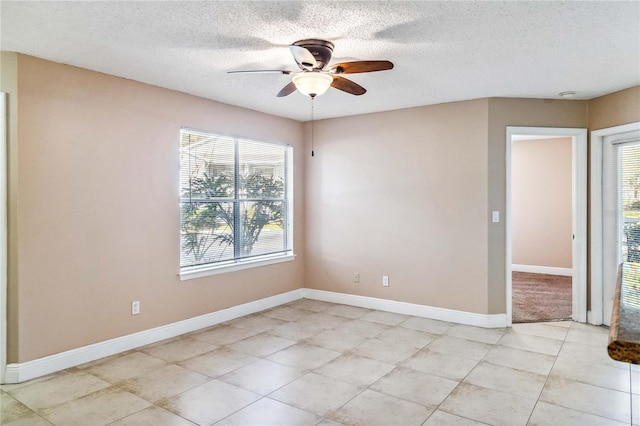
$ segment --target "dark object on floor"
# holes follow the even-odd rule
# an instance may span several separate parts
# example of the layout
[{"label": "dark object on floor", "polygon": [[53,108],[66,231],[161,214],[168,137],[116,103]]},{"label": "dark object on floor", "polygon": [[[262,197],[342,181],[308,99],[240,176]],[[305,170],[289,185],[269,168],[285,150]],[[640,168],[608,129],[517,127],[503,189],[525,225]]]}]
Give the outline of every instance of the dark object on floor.
[{"label": "dark object on floor", "polygon": [[570,320],[572,312],[572,277],[566,276],[539,274],[520,272],[513,272],[512,279],[512,323]]}]

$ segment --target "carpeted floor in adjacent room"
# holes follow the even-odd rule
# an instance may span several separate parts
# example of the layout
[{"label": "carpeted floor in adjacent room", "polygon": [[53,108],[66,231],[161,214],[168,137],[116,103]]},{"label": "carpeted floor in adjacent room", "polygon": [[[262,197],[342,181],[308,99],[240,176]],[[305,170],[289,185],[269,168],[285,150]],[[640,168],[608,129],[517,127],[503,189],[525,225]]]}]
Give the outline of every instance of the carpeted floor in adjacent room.
[{"label": "carpeted floor in adjacent room", "polygon": [[512,279],[512,323],[570,320],[572,313],[572,277],[520,272],[513,272]]}]

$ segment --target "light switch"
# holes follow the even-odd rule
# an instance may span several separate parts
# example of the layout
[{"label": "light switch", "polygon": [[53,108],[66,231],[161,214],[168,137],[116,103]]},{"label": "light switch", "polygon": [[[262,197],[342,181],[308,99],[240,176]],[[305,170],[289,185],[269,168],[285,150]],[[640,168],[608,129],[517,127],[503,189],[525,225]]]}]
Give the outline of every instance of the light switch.
[{"label": "light switch", "polygon": [[499,211],[493,211],[492,214],[492,222],[497,223],[500,221],[500,215]]}]

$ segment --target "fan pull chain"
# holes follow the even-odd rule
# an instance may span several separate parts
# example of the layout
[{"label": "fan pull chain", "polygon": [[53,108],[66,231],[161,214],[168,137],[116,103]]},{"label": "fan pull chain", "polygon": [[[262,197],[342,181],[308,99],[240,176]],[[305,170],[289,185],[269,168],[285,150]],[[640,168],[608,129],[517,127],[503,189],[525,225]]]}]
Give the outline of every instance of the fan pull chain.
[{"label": "fan pull chain", "polygon": [[311,155],[313,158],[314,154],[314,102],[315,96],[311,96],[311,147]]}]

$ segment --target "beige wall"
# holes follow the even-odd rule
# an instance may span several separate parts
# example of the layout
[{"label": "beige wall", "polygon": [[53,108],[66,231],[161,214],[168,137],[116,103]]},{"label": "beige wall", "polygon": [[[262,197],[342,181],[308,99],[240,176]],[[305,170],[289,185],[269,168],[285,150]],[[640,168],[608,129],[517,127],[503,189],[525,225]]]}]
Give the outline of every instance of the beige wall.
[{"label": "beige wall", "polygon": [[[126,80],[20,55],[2,54],[2,90],[10,91],[9,183],[9,362],[22,362],[199,315],[305,286],[485,314],[505,313],[505,224],[489,222],[489,211],[505,212],[505,126],[587,127],[588,115],[593,126],[610,126],[638,120],[638,88],[588,102],[490,98],[315,122],[315,158],[299,141],[309,141],[308,125]],[[296,210],[295,233],[296,261],[184,282],[178,280],[178,133],[181,126],[291,144],[295,147]],[[130,301],[142,301],[142,315],[130,316]],[[381,275],[390,275],[390,287],[381,287]],[[360,272],[361,283],[353,283],[353,272]]]},{"label": "beige wall", "polygon": [[[490,98],[489,103],[489,115],[488,126],[489,130],[488,155],[488,198],[489,210],[497,210],[504,214],[506,205],[506,126],[544,127],[586,128],[588,112],[586,101],[578,101],[504,98]],[[489,312],[493,314],[506,312],[506,232],[505,221],[498,223],[492,223],[489,229],[488,258]]]},{"label": "beige wall", "polygon": [[[20,151],[16,162],[10,164],[12,183],[18,186],[10,201],[17,204],[17,217],[10,232],[18,237],[9,248],[18,257],[10,278],[10,294],[20,302],[11,313],[9,362],[23,362],[97,342],[189,318],[303,287],[303,186],[303,127],[300,123],[106,75],[25,56],[18,55],[18,126]],[[178,149],[180,127],[292,144],[295,152],[295,249],[299,258],[291,262],[182,282],[178,279],[179,263]],[[142,314],[130,316],[130,302],[140,299]]]},{"label": "beige wall", "polygon": [[[504,216],[506,205],[506,126],[587,128],[587,101],[491,98],[315,122],[316,157],[307,163],[307,260],[305,278],[307,287],[383,298],[484,314],[504,314],[506,307],[506,238],[504,221],[489,224],[489,211],[498,210]],[[390,275],[390,288],[381,286],[381,275]],[[353,272],[361,273],[361,284],[352,283]],[[401,219],[389,222],[395,215]]]},{"label": "beige wall", "polygon": [[512,145],[511,162],[512,264],[567,268],[572,268],[572,138],[554,138],[552,139],[526,140],[515,141]]},{"label": "beige wall", "polygon": [[[593,130],[640,121],[640,85],[632,88],[586,101],[498,98],[489,98],[489,194],[488,201],[490,210],[504,210],[506,203],[505,178],[505,138],[506,126],[558,127],[586,128]],[[505,240],[505,224],[501,223],[489,227],[488,257],[489,261],[489,313],[505,312],[505,287],[506,273],[504,260],[506,255]]]},{"label": "beige wall", "polygon": [[597,130],[640,121],[640,86],[636,86],[631,88],[593,99],[589,101],[589,130]]},{"label": "beige wall", "polygon": [[[0,52],[0,91],[7,93],[8,110],[7,125],[7,164],[13,164],[17,163],[18,147],[18,122],[17,118],[18,110],[18,62],[16,53]],[[8,197],[7,208],[7,217],[8,227],[7,231],[8,247],[15,247],[17,243],[16,233],[14,231],[17,221],[17,184],[17,168],[8,166],[7,175],[7,193]],[[18,302],[17,291],[7,291],[7,327],[17,323]],[[7,250],[7,285],[17,280],[17,256],[15,251]],[[7,356],[12,349],[17,347],[18,341],[18,334],[7,331]]]},{"label": "beige wall", "polygon": [[[307,161],[306,220],[306,287],[381,298],[478,313],[487,314],[487,229],[488,219],[487,198],[487,99],[407,109],[314,122],[315,156]],[[390,287],[382,287],[382,275],[389,275]],[[360,272],[360,283],[353,283],[354,272]]]}]

